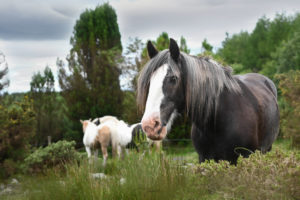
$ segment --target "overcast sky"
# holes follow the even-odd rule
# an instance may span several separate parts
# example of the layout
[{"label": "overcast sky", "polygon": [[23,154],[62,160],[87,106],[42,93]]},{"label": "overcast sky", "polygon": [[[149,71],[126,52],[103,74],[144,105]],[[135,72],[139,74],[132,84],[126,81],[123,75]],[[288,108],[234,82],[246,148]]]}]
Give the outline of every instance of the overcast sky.
[{"label": "overcast sky", "polygon": [[[166,31],[170,37],[178,40],[182,35],[186,38],[188,46],[192,49],[192,53],[199,53],[201,49],[201,43],[205,37],[215,48],[220,47],[227,31],[230,34],[237,33],[243,30],[251,32],[259,18],[265,15],[269,18],[273,18],[276,13],[280,13],[293,14],[300,11],[300,0],[294,0],[177,0],[110,0],[109,2],[116,10],[122,39],[123,47],[125,47],[129,37],[138,37],[145,42],[149,39],[155,39],[162,31]],[[48,64],[54,73],[57,73],[56,61],[57,57],[61,58],[65,58],[69,52],[70,46],[69,41],[72,34],[73,27],[81,12],[88,8],[92,8],[108,1],[82,0],[0,0],[0,51],[4,53],[6,57],[6,61],[9,67],[9,73],[8,77],[10,81],[9,92],[22,92],[30,90],[30,83],[33,72],[42,71]]]}]

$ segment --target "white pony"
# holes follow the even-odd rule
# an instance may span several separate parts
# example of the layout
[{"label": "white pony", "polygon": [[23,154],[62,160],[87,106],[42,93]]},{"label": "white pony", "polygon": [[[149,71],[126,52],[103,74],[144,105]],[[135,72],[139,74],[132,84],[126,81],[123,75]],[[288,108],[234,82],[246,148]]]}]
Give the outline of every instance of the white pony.
[{"label": "white pony", "polygon": [[[137,146],[134,142],[134,136],[140,132],[141,130],[142,134],[144,134],[142,131],[140,123],[137,123],[130,126],[122,120],[118,120],[116,117],[112,116],[105,116],[103,117],[94,119],[93,122],[99,121],[100,125],[102,124],[106,124],[111,130],[111,140],[113,148],[113,149],[117,150],[117,152],[118,156],[122,155],[123,156],[124,155],[125,147],[129,145],[129,144],[133,144],[133,146],[137,147]],[[150,145],[155,145],[157,150],[159,150],[160,149],[161,141],[153,141],[149,139],[146,137],[149,144]]]},{"label": "white pony", "polygon": [[96,160],[98,157],[98,149],[99,149],[101,145],[101,148],[103,156],[103,165],[107,164],[106,163],[107,157],[108,157],[107,148],[111,140],[111,130],[108,125],[105,124],[107,123],[103,123],[98,126],[97,126],[89,120],[80,120],[83,126],[84,137],[83,138],[83,142],[85,146],[86,151],[88,155],[89,160],[91,163],[91,158],[92,150],[94,150],[94,156]]}]

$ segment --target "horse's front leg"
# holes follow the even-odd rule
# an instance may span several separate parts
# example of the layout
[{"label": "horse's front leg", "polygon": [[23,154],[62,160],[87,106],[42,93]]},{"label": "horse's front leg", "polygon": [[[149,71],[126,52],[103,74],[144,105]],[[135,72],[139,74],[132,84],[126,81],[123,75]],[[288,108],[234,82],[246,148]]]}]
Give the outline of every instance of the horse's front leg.
[{"label": "horse's front leg", "polygon": [[89,146],[85,146],[86,151],[88,155],[89,163],[91,163],[91,158],[90,160],[91,154],[91,150]]}]

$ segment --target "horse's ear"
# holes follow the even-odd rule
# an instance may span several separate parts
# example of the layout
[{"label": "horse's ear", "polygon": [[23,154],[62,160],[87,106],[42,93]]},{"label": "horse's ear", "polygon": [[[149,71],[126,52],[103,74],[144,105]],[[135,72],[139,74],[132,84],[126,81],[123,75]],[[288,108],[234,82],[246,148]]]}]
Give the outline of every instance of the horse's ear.
[{"label": "horse's ear", "polygon": [[147,45],[148,54],[150,58],[151,59],[157,55],[158,53],[157,49],[154,47],[151,41],[149,41],[148,40]]},{"label": "horse's ear", "polygon": [[179,58],[180,52],[178,45],[174,39],[170,38],[170,42],[169,49],[171,56],[177,63]]},{"label": "horse's ear", "polygon": [[84,121],[80,119],[81,124],[83,124]]}]

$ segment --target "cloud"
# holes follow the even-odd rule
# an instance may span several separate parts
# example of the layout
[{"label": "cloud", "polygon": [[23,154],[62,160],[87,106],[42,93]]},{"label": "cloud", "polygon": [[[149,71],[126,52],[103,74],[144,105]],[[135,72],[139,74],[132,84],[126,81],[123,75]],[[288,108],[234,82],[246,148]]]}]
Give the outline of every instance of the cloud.
[{"label": "cloud", "polygon": [[[83,10],[88,6],[87,2],[84,3],[78,0],[70,1],[60,1],[56,0],[48,1],[33,0],[29,1],[17,0],[11,0],[9,1],[2,1],[0,8],[0,39],[7,40],[52,40],[67,39],[69,38],[76,19]],[[81,6],[86,3],[86,6]]]},{"label": "cloud", "polygon": [[143,39],[154,39],[163,31],[169,32],[169,36],[179,39],[182,34],[186,38],[189,46],[193,48],[199,48],[204,37],[215,46],[220,46],[221,42],[225,37],[225,32],[234,33],[244,30],[252,31],[258,18],[266,14],[268,17],[273,16],[276,12],[280,12],[285,10],[290,11],[296,11],[297,4],[299,8],[299,1],[295,0],[286,1],[282,0],[272,1],[274,0],[266,0],[262,1],[258,0],[247,1],[235,0],[187,0],[183,1],[165,0],[153,0],[149,1],[145,0],[138,0],[134,1],[128,0],[112,2],[113,7],[117,10],[119,24],[123,40],[125,40],[130,36],[137,36]]},{"label": "cloud", "polygon": [[[8,79],[10,80],[10,84],[7,91],[11,92],[30,91],[30,82],[33,74],[39,72],[37,71],[43,72],[46,66],[49,66],[56,77],[57,72],[56,61],[57,58],[64,59],[69,52],[70,46],[66,40],[53,40],[39,41],[32,40],[28,41],[0,41],[0,46],[4,47],[5,51],[3,51],[9,68]],[[58,81],[56,81],[56,91],[58,88]]]},{"label": "cloud", "polygon": [[[196,54],[200,52],[202,42],[205,38],[215,47],[220,47],[226,32],[231,34],[240,32],[242,30],[251,32],[255,26],[258,19],[264,15],[270,18],[275,16],[276,12],[281,12],[286,11],[288,15],[299,11],[299,0],[253,0],[249,1],[243,0],[134,0],[110,0],[109,2],[116,11],[122,39],[122,45],[127,43],[129,37],[138,37],[144,41],[150,39],[155,40],[162,31],[166,31],[170,36],[178,40],[182,35],[186,38],[188,46],[192,49],[192,53]],[[76,21],[84,10],[88,8],[94,8],[107,0],[56,0],[49,0],[45,1],[37,0],[8,0],[10,1],[1,0],[0,13],[0,50],[6,55],[6,59],[9,67],[9,75],[10,83],[9,92],[28,91],[32,75],[38,71],[43,71],[46,65],[49,64],[55,75],[57,71],[55,64],[57,57],[65,58],[69,52],[70,46],[69,41]]]}]

